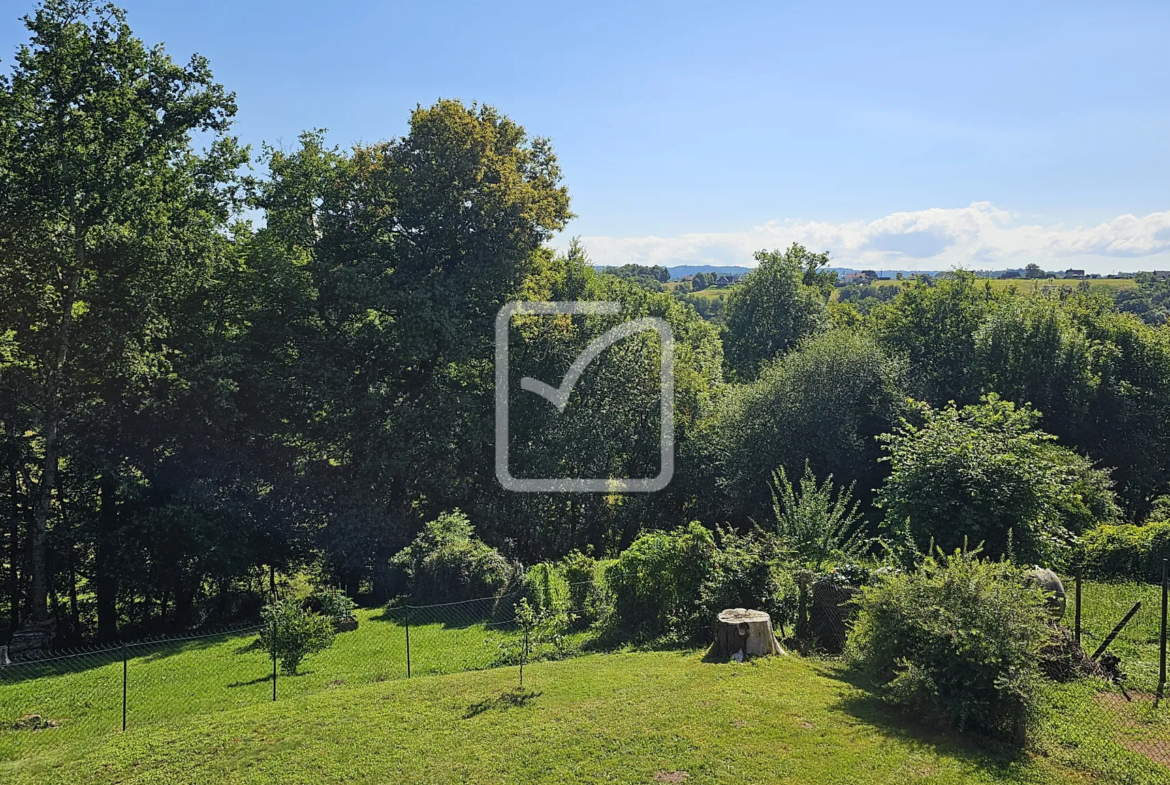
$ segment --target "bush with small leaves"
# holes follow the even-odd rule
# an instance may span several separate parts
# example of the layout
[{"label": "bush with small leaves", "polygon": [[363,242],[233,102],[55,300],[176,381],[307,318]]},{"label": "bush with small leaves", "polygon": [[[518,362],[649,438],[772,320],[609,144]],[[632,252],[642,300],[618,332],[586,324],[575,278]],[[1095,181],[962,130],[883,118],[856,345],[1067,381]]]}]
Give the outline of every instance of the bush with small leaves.
[{"label": "bush with small leaves", "polygon": [[1008,562],[982,561],[976,553],[957,552],[953,555],[927,558],[916,570],[886,574],[861,591],[858,616],[848,639],[848,653],[852,662],[875,679],[888,700],[919,716],[945,722],[960,730],[972,730],[1020,742],[1034,713],[1040,654],[1051,636],[1042,592],[1026,580],[1025,571]]},{"label": "bush with small leaves", "polygon": [[330,619],[342,619],[352,616],[357,606],[355,601],[348,596],[342,589],[334,587],[327,587],[314,593],[313,597],[320,610],[320,614]]},{"label": "bush with small leaves", "polygon": [[297,675],[305,657],[327,649],[332,645],[335,633],[330,618],[305,610],[299,602],[287,598],[267,605],[261,611],[264,626],[260,633],[260,647],[271,655],[274,650],[283,672],[289,675]]},{"label": "bush with small leaves", "polygon": [[623,632],[637,639],[653,639],[668,635],[677,638],[689,638],[701,632],[706,626],[700,616],[699,602],[701,587],[708,577],[714,560],[715,545],[712,533],[696,521],[670,532],[649,532],[641,535],[605,570],[605,579],[615,603],[610,618],[610,630]]}]

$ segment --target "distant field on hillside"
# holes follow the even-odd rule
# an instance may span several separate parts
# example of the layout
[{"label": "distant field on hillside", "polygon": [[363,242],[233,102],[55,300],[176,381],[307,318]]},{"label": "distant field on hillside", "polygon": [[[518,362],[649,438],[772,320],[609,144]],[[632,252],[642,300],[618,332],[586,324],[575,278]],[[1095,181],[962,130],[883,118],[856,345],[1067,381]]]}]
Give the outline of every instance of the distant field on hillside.
[{"label": "distant field on hillside", "polygon": [[[990,282],[994,290],[1003,290],[1015,287],[1017,291],[1025,293],[1049,289],[1066,288],[1076,288],[1083,281],[1070,279],[1039,279],[1035,280],[1021,279],[979,279],[979,283]],[[1085,282],[1092,287],[1098,287],[1116,290],[1124,290],[1136,288],[1137,284],[1136,279],[1087,279]],[[893,279],[880,279],[873,282],[876,286],[899,285],[906,282]]]},{"label": "distant field on hillside", "polygon": [[[1022,293],[1052,291],[1077,288],[1083,281],[1075,280],[1053,279],[1032,280],[1022,279],[980,279],[980,283],[989,281],[994,291],[1003,291],[1013,288]],[[1135,289],[1138,283],[1133,279],[1090,279],[1086,281],[1092,289],[1114,291]],[[712,299],[727,298],[736,286],[728,287],[713,287],[689,293],[697,297]],[[899,281],[895,279],[880,279],[873,282],[874,286],[893,286],[908,285],[910,281]],[[672,290],[677,289],[681,282],[671,282],[665,285]],[[831,299],[837,300],[840,289],[835,289]]]}]

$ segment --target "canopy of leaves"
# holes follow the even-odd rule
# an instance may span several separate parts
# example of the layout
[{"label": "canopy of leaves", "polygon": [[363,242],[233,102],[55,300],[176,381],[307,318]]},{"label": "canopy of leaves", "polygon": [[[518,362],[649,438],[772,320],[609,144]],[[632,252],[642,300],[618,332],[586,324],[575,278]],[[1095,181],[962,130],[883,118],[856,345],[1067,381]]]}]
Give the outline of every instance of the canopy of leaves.
[{"label": "canopy of leaves", "polygon": [[980,544],[992,556],[1006,555],[1012,545],[1021,559],[1047,564],[1067,552],[1074,536],[1096,522],[1113,520],[1118,514],[1107,474],[1079,455],[1055,443],[1055,437],[1035,429],[1039,416],[1028,407],[1019,407],[991,393],[979,404],[958,408],[952,404],[938,411],[922,403],[918,409],[918,425],[906,421],[896,432],[880,436],[891,471],[880,490],[876,503],[885,511],[885,527],[898,532],[905,527],[921,549],[930,550],[931,543],[946,550]]}]

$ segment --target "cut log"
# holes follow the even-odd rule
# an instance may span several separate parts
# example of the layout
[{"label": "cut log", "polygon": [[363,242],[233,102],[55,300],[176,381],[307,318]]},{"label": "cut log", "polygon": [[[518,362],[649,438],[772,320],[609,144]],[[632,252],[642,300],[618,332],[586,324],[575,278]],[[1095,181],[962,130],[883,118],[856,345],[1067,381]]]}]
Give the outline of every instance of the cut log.
[{"label": "cut log", "polygon": [[785,654],[774,634],[770,616],[764,612],[738,608],[724,610],[717,617],[714,651],[715,656],[740,660],[755,656],[781,655]]}]

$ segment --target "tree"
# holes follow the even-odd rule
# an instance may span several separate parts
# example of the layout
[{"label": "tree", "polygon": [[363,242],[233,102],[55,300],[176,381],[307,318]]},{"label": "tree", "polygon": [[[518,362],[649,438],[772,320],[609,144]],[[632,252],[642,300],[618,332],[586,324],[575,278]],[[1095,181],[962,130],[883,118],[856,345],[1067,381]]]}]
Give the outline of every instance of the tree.
[{"label": "tree", "polygon": [[815,254],[794,243],[787,251],[759,251],[754,255],[758,265],[731,294],[726,310],[725,351],[729,369],[741,380],[753,380],[765,362],[790,350],[804,337],[824,329],[828,323],[826,297],[818,269],[829,261],[827,254]]},{"label": "tree", "polygon": [[893,354],[908,357],[914,395],[937,407],[951,400],[963,404],[976,402],[982,390],[976,359],[976,333],[997,301],[1006,295],[997,295],[986,281],[981,284],[972,273],[960,271],[936,283],[921,280],[903,289],[896,298],[872,310],[875,331],[882,345]]},{"label": "tree", "polygon": [[1055,443],[1056,438],[1035,428],[1039,415],[1027,406],[1019,407],[990,393],[979,404],[958,408],[952,404],[940,410],[919,404],[920,425],[906,422],[895,432],[879,436],[891,470],[879,492],[877,503],[885,512],[884,526],[893,532],[910,534],[921,550],[929,550],[931,543],[947,551],[981,544],[987,554],[997,557],[1008,553],[1010,544],[1021,559],[1051,565],[1065,553],[1074,536],[1097,522],[1113,520],[1118,514],[1108,476],[1086,459]]},{"label": "tree", "polygon": [[[229,211],[233,173],[247,156],[226,133],[235,112],[234,98],[213,81],[207,62],[196,55],[185,67],[174,63],[160,47],[148,48],[132,35],[121,10],[89,0],[46,0],[25,23],[33,37],[18,53],[12,75],[0,84],[0,297],[6,304],[0,334],[11,335],[13,364],[28,378],[34,402],[40,470],[35,480],[35,505],[30,534],[30,605],[33,622],[45,622],[48,612],[47,535],[63,442],[69,436],[70,417],[96,389],[110,408],[125,400],[133,369],[152,370],[165,353],[166,304],[175,287],[189,286],[198,275],[199,246],[213,242]],[[203,133],[209,145],[201,156],[191,150],[191,133]]]},{"label": "tree", "polygon": [[770,473],[781,466],[790,476],[803,472],[806,462],[814,473],[835,475],[841,483],[857,486],[864,507],[884,475],[876,437],[894,427],[905,410],[905,362],[889,356],[866,331],[835,330],[806,339],[795,351],[765,366],[756,382],[731,388],[701,429],[700,443],[717,485],[701,495],[713,508],[708,515],[717,519],[729,515],[738,520],[762,520],[771,513]]},{"label": "tree", "polygon": [[1030,279],[1041,279],[1047,277],[1045,272],[1037,263],[1029,263],[1025,268],[1025,278]]},{"label": "tree", "polygon": [[303,505],[318,524],[319,543],[345,586],[372,574],[377,592],[385,591],[379,567],[408,542],[425,515],[473,502],[496,483],[491,469],[494,320],[502,304],[525,295],[552,256],[542,246],[571,216],[556,157],[546,139],[530,138],[523,128],[493,108],[442,101],[413,111],[407,136],[342,152],[325,146],[321,132],[306,133],[295,151],[268,150],[271,179],[259,188],[256,201],[267,213],[266,244],[304,265],[310,277],[315,328],[297,366],[297,386],[305,390],[306,415],[300,439],[320,458],[305,464]]},{"label": "tree", "polygon": [[976,359],[982,378],[982,390],[994,392],[1021,405],[1029,404],[1043,413],[1051,432],[1075,444],[1081,444],[1100,382],[1098,366],[1100,350],[1093,346],[1071,315],[1057,299],[1044,296],[1020,296],[1003,301],[990,314],[975,334]]},{"label": "tree", "polygon": [[263,608],[261,613],[263,625],[260,632],[259,642],[262,649],[280,661],[282,671],[288,675],[298,675],[300,666],[305,657],[330,648],[334,642],[335,634],[331,619],[305,610],[298,601],[289,598],[274,601]]}]

